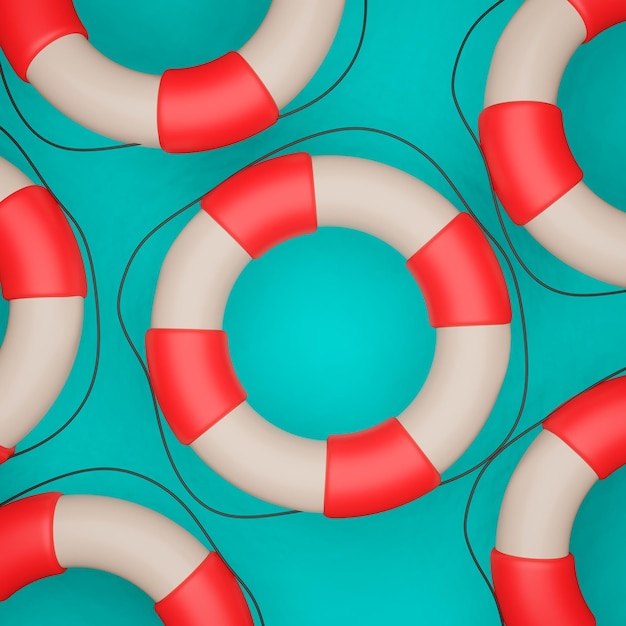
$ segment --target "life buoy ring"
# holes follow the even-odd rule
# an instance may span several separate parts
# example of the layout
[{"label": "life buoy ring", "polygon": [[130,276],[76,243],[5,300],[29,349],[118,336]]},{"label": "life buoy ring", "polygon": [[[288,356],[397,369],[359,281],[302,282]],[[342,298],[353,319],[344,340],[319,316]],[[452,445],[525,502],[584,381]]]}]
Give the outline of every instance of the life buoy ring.
[{"label": "life buoy ring", "polygon": [[[330,517],[351,517],[379,512],[407,503],[438,486],[441,473],[465,451],[489,415],[498,394],[509,360],[511,308],[506,284],[495,255],[472,217],[461,213],[431,188],[404,172],[364,159],[296,153],[267,161],[237,173],[203,198],[200,211],[178,236],[165,259],[157,285],[150,330],[146,334],[147,361],[153,387],[164,414],[179,441],[190,446],[211,467],[236,486],[260,498],[288,508],[323,513]],[[432,369],[420,393],[401,415],[362,432],[330,436],[326,443],[292,435],[270,424],[251,408],[232,366],[222,325],[224,310],[232,286],[247,262],[287,239],[315,231],[318,225],[354,228],[381,238],[403,254],[426,299],[430,323],[437,329],[436,348]]]},{"label": "life buoy ring", "polygon": [[524,455],[509,482],[498,521],[496,547],[491,558],[494,588],[506,626],[595,626],[596,622],[583,597],[577,581],[574,559],[569,550],[570,537],[574,519],[585,496],[598,479],[603,479],[626,463],[626,423],[623,416],[626,403],[626,378],[622,377],[601,384],[569,401],[544,422],[543,430]]},{"label": "life buoy ring", "polygon": [[58,204],[47,190],[34,184],[23,174],[4,159],[0,159],[0,281],[3,297],[9,301],[9,318],[6,332],[0,351],[0,464],[11,456],[17,443],[28,434],[47,413],[65,384],[73,365],[81,336],[85,296],[87,289],[84,267],[80,251],[72,230]]},{"label": "life buoy ring", "polygon": [[101,496],[66,496],[59,493],[45,493],[16,501],[0,508],[0,552],[3,556],[0,571],[0,600],[4,601],[23,587],[43,578],[64,573],[67,568],[76,567],[97,569],[117,575],[137,585],[155,601],[155,609],[165,626],[204,626],[208,623],[238,626],[252,626],[253,622],[245,599],[232,572],[217,553],[208,551],[199,541],[175,523],[154,511],[130,502]]},{"label": "life buoy ring", "polygon": [[237,52],[232,52],[201,66],[168,70],[161,76],[145,74],[122,67],[100,54],[87,40],[87,32],[77,15],[72,0],[22,0],[3,4],[0,14],[0,44],[15,72],[30,83],[50,102],[69,117],[96,132],[120,141],[161,148],[168,152],[193,152],[216,148],[240,141],[269,127],[278,119],[279,110],[292,100],[308,82],[323,60],[334,39],[343,11],[345,0],[273,0],[267,16],[253,37]]},{"label": "life buoy ring", "polygon": [[484,111],[480,114],[479,127],[481,143],[495,189],[505,210],[516,224],[525,226],[534,238],[557,257],[582,272],[609,283],[626,288],[626,214],[603,201],[583,183],[583,173],[570,151],[563,126],[562,112],[556,104],[559,85],[567,63],[578,47],[609,27],[626,20],[626,3],[612,0],[526,0],[511,20],[497,44],[488,77]]}]

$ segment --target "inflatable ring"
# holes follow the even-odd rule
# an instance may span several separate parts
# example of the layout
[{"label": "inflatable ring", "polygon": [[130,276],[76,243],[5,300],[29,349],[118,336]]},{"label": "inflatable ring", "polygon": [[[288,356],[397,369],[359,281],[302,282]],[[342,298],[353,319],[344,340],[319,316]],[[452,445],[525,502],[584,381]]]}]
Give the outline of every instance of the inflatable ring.
[{"label": "inflatable ring", "polygon": [[193,152],[217,148],[240,141],[269,127],[278,119],[279,110],[291,101],[309,81],[323,60],[334,39],[343,11],[345,0],[272,0],[268,14],[256,33],[238,52],[231,52],[211,62],[195,67],[168,70],[161,76],[145,74],[122,67],[100,54],[87,40],[87,32],[77,15],[71,0],[21,0],[17,2],[5,2],[0,13],[0,44],[15,72],[30,83],[50,102],[69,117],[91,130],[120,141],[161,148],[168,152]]},{"label": "inflatable ring", "polygon": [[87,287],[82,257],[74,235],[61,209],[51,194],[43,187],[35,185],[17,169],[0,158],[0,281],[3,297],[10,302],[7,330],[0,351],[0,464],[13,454],[15,445],[31,431],[49,410],[65,384],[73,365],[80,340]]},{"label": "inflatable ring", "polygon": [[23,587],[43,578],[64,573],[70,567],[98,569],[117,575],[135,584],[156,601],[155,609],[165,626],[204,626],[208,623],[238,626],[252,626],[253,622],[245,599],[232,572],[217,553],[208,551],[199,541],[172,521],[149,509],[126,501],[98,496],[66,496],[59,493],[45,493],[16,501],[0,508],[0,600],[4,601]]},{"label": "inflatable ring", "polygon": [[509,626],[594,626],[596,622],[583,597],[577,581],[574,558],[569,551],[570,536],[575,517],[584,498],[597,480],[605,478],[626,463],[626,430],[623,410],[626,405],[626,378],[622,377],[598,385],[561,406],[543,425],[544,429],[526,452],[515,471],[506,490],[498,524],[496,546],[491,559],[495,591],[505,623]]},{"label": "inflatable ring", "polygon": [[[296,153],[260,163],[231,177],[204,197],[199,211],[174,242],[161,269],[153,306],[152,327],[146,334],[147,361],[154,391],[173,432],[182,443],[189,444],[206,463],[236,486],[257,497],[285,507],[337,517],[350,517],[380,512],[407,503],[438,486],[441,473],[463,453],[481,429],[497,397],[509,360],[511,308],[506,284],[495,255],[472,217],[461,213],[431,188],[409,175],[381,164],[361,159]],[[222,323],[226,303],[236,278],[249,261],[287,239],[315,231],[318,225],[354,228],[381,238],[403,254],[426,299],[430,323],[438,330],[433,366],[420,393],[401,415],[362,432],[330,436],[327,443],[291,435],[268,423],[252,409],[232,367]]]},{"label": "inflatable ring", "polygon": [[487,82],[485,106],[479,121],[481,143],[495,189],[505,210],[516,224],[525,226],[534,238],[557,257],[580,271],[608,283],[626,287],[626,214],[603,201],[582,182],[583,173],[571,153],[565,134],[561,110],[556,105],[558,88],[567,63],[578,47],[609,27],[626,20],[626,3],[613,0],[526,0],[507,26],[496,47]]}]

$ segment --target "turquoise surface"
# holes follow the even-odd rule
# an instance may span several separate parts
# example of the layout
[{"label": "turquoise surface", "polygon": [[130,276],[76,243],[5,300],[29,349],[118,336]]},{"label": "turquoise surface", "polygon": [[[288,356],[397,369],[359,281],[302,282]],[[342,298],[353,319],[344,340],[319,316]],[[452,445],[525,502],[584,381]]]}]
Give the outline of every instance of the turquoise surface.
[{"label": "turquoise surface", "polygon": [[[87,468],[123,468],[159,480],[187,504],[255,596],[267,626],[416,624],[494,626],[500,623],[492,596],[472,561],[464,539],[464,514],[477,472],[442,487],[418,501],[388,513],[356,520],[330,520],[310,513],[263,519],[233,519],[207,510],[189,496],[173,472],[163,448],[146,379],[119,326],[116,303],[125,268],[137,245],[157,224],[249,162],[292,141],[328,128],[368,126],[394,133],[419,146],[441,165],[481,220],[513,258],[496,217],[482,160],[455,109],[451,93],[452,66],[466,32],[490,4],[481,0],[397,1],[370,0],[366,34],[359,58],[342,84],[317,104],[238,145],[204,154],[172,155],[145,148],[76,154],[46,145],[26,130],[3,91],[0,95],[1,124],[18,140],[53,190],[82,227],[93,257],[100,307],[101,352],[95,386],[82,411],[66,430],[42,446],[0,467],[0,501],[56,476]],[[364,428],[403,410],[427,376],[434,348],[434,332],[427,324],[423,300],[397,252],[369,236],[342,229],[325,229],[282,245],[246,269],[235,286],[225,316],[234,362],[254,406],[274,423],[299,434],[314,437]],[[528,394],[517,432],[536,422],[564,400],[626,364],[625,295],[581,298],[556,294],[538,285],[512,260],[520,286],[528,338]],[[270,0],[180,0],[174,3],[163,0],[75,0],[94,45],[118,63],[149,73],[199,63],[241,46],[262,21]],[[559,92],[568,136],[591,188],[621,209],[626,209],[625,145],[626,25],[612,28],[575,54]],[[34,625],[158,625],[149,597],[128,582],[100,572],[76,570],[33,584],[0,606],[0,624]],[[620,471],[593,489],[576,519],[572,543],[582,588],[600,626],[624,624],[626,472]],[[462,209],[453,189],[426,159],[396,140],[372,132],[346,131],[308,140],[298,146],[315,154],[343,154],[379,160],[423,179]],[[159,267],[170,244],[196,210],[195,206],[167,224],[141,248],[130,268],[121,299],[121,312],[130,336],[142,354]],[[512,361],[499,399],[481,435],[444,478],[454,477],[492,453],[513,426],[524,394],[525,368],[521,316],[510,271],[506,270],[514,308]],[[206,542],[190,517],[174,499],[145,480],[115,471],[95,471],[59,480],[44,488],[71,493],[93,493],[129,499],[161,511]],[[475,130],[489,64],[498,35],[521,2],[506,0],[475,29],[461,58],[457,79],[458,101]],[[487,571],[502,494],[517,462],[537,431],[500,454],[478,486],[466,528],[476,557]],[[229,486],[166,430],[166,439],[182,476],[199,499],[222,512],[253,516],[278,510]],[[91,282],[83,338],[75,369],[55,406],[20,448],[32,446],[61,428],[82,401],[93,373],[97,341],[94,288]],[[112,143],[69,121],[14,75],[2,58],[8,83],[27,120],[45,137],[68,146],[103,146]],[[529,268],[552,287],[581,294],[605,291],[608,287],[565,266],[505,219],[513,245]],[[326,62],[292,106],[307,103],[331,85],[347,66],[358,42],[363,20],[363,0],[347,0],[344,19]],[[34,177],[24,157],[8,139],[0,136],[0,154]],[[0,305],[0,328],[6,325],[7,305]]]}]

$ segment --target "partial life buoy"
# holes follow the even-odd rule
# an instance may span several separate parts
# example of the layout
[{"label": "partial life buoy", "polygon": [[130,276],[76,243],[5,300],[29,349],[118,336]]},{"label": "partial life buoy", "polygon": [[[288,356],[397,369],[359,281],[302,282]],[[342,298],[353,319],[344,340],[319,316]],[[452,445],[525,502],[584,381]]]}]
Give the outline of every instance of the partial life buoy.
[{"label": "partial life buoy", "polygon": [[14,451],[15,445],[29,433],[47,413],[65,384],[73,365],[81,337],[85,296],[87,292],[85,272],[81,254],[72,230],[61,209],[49,191],[33,183],[20,171],[0,158],[0,281],[3,297],[9,301],[9,319],[0,354],[0,463],[7,460]]},{"label": "partial life buoy", "polygon": [[602,31],[626,19],[626,3],[613,0],[526,0],[509,23],[497,44],[488,77],[484,111],[480,114],[479,127],[481,143],[495,189],[504,208],[516,224],[525,226],[535,239],[556,256],[573,267],[593,277],[626,288],[626,214],[603,201],[584,184],[582,171],[575,160],[567,143],[561,110],[556,104],[559,85],[566,66],[576,49]]},{"label": "partial life buoy", "polygon": [[64,573],[67,568],[76,567],[102,570],[124,578],[145,591],[155,602],[155,609],[165,626],[204,626],[208,623],[235,626],[252,626],[253,622],[245,599],[232,572],[217,553],[209,551],[189,533],[167,518],[151,510],[133,503],[108,497],[78,495],[66,496],[59,493],[45,493],[19,500],[0,508],[0,552],[2,559],[0,570],[0,601],[4,601],[25,586],[43,578]]},{"label": "partial life buoy", "polygon": [[209,63],[189,68],[168,70],[161,76],[140,73],[120,66],[99,53],[87,40],[87,32],[76,13],[72,0],[21,0],[17,2],[3,2],[0,11],[0,44],[15,72],[30,83],[50,102],[69,117],[91,130],[120,141],[161,148],[168,152],[195,152],[229,145],[262,131],[277,121],[280,110],[302,90],[321,64],[335,37],[346,0],[272,0],[267,16],[253,37],[237,52],[231,52]]},{"label": "partial life buoy", "polygon": [[[350,517],[380,512],[407,503],[438,486],[441,474],[465,451],[484,424],[497,397],[509,360],[511,308],[505,281],[493,250],[470,215],[460,213],[434,190],[404,172],[364,159],[298,153],[276,158],[243,170],[211,191],[201,202],[202,209],[177,237],[162,266],[153,306],[152,327],[146,334],[146,353],[152,384],[165,416],[179,441],[192,447],[211,468],[235,485],[257,497],[288,508],[323,513],[330,517]],[[362,432],[330,436],[327,442],[295,436],[273,426],[252,409],[232,367],[222,323],[226,303],[235,280],[248,262],[287,239],[315,231],[318,226],[344,226],[369,233],[389,243],[408,259],[408,267],[423,291],[431,323],[437,330],[435,360],[421,392],[401,415]]]},{"label": "partial life buoy", "polygon": [[598,479],[604,479],[626,463],[626,423],[624,416],[626,405],[626,377],[621,377],[598,385],[566,403],[544,422],[542,431],[523,456],[507,487],[498,522],[496,548],[492,553],[491,562],[495,591],[505,624],[512,626],[595,626],[596,620],[585,602],[577,581],[574,559],[569,550],[570,537],[575,517],[584,498]]}]

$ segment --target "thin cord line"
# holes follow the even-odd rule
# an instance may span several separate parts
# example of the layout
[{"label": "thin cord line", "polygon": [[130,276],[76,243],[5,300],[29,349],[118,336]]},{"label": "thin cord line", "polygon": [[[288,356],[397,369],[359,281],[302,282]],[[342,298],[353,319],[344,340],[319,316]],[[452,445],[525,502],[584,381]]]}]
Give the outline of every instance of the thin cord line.
[{"label": "thin cord line", "polygon": [[141,144],[132,143],[120,144],[98,147],[72,147],[63,145],[50,140],[45,137],[41,134],[31,125],[23,114],[16,102],[8,83],[2,64],[0,64],[0,78],[3,84],[8,97],[13,108],[22,122],[33,135],[43,142],[55,148],[66,151],[84,153],[109,151],[122,149],[139,146]]}]

